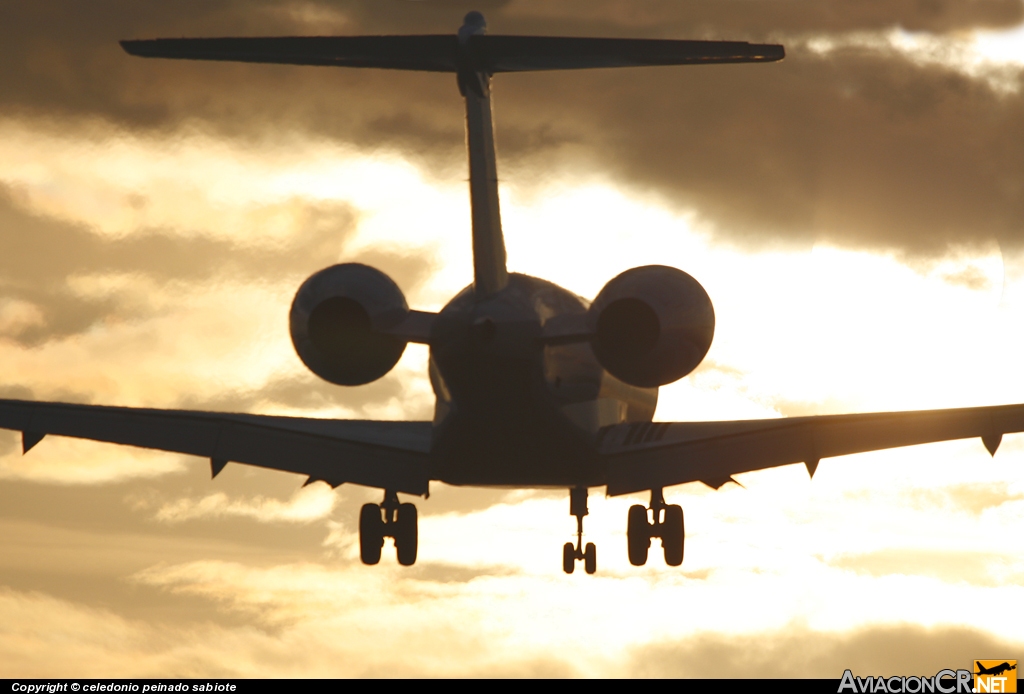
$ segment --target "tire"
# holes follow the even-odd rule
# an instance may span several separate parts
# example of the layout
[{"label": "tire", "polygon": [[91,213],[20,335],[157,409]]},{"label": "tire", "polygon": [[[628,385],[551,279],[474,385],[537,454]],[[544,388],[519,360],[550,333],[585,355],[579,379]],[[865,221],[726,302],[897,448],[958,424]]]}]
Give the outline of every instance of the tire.
[{"label": "tire", "polygon": [[683,562],[685,532],[684,527],[684,520],[682,508],[678,505],[670,505],[665,508],[665,517],[662,532],[662,541],[666,565],[679,566]]},{"label": "tire", "polygon": [[576,558],[575,555],[575,546],[571,543],[566,543],[563,547],[563,569],[566,574],[572,574],[574,570]]},{"label": "tire", "polygon": [[379,563],[384,539],[383,534],[384,529],[380,505],[369,503],[362,506],[359,521],[360,555],[363,563],[369,565],[375,565]]},{"label": "tire", "polygon": [[648,522],[647,509],[640,505],[634,505],[629,508],[627,527],[628,554],[630,563],[635,566],[642,566],[646,563],[651,542],[650,537],[650,527]]},{"label": "tire", "polygon": [[399,564],[403,566],[411,566],[416,562],[418,547],[418,516],[416,506],[410,503],[403,503],[397,508],[395,542]]},{"label": "tire", "polygon": [[596,572],[596,547],[594,543],[587,543],[584,552],[584,564],[586,573],[591,575]]}]

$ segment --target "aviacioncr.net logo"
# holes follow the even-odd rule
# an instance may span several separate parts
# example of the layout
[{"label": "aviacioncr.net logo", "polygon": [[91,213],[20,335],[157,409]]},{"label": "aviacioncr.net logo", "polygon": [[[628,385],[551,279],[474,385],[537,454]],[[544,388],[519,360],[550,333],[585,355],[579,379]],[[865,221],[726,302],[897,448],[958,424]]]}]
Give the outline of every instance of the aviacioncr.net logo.
[{"label": "aviacioncr.net logo", "polygon": [[975,686],[973,692],[988,694],[988,693],[1011,694],[1017,692],[1017,660],[974,660],[974,666]]},{"label": "aviacioncr.net logo", "polygon": [[843,674],[837,694],[848,692],[858,694],[972,694],[972,672],[968,670],[960,670],[942,669],[932,677],[910,676],[900,676],[884,677],[878,676],[856,677],[848,668]]}]

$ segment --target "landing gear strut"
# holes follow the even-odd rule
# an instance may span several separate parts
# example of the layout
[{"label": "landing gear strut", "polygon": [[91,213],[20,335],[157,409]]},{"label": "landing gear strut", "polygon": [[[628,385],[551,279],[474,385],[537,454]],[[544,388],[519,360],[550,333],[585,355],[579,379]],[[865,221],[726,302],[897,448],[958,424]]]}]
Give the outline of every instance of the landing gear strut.
[{"label": "landing gear strut", "polygon": [[576,561],[583,560],[586,574],[594,574],[596,570],[596,546],[592,543],[587,543],[584,549],[582,545],[583,517],[588,515],[587,500],[588,491],[586,487],[575,487],[570,490],[570,514],[577,518],[577,540],[575,546],[570,542],[563,545],[563,568],[566,574],[573,573]]},{"label": "landing gear strut", "polygon": [[[679,505],[665,505],[661,488],[652,489],[650,507],[646,508],[640,505],[635,505],[629,508],[627,530],[629,562],[635,566],[643,566],[647,560],[652,538],[657,537],[661,538],[666,564],[670,566],[679,566],[682,562],[685,536],[683,512]],[[648,521],[648,511],[651,513],[653,523]]]},{"label": "landing gear strut", "polygon": [[364,564],[373,565],[379,563],[385,537],[393,537],[399,564],[409,566],[415,563],[418,546],[417,521],[417,509],[412,503],[400,503],[396,492],[386,491],[382,504],[367,503],[361,508],[359,526],[361,560]]}]

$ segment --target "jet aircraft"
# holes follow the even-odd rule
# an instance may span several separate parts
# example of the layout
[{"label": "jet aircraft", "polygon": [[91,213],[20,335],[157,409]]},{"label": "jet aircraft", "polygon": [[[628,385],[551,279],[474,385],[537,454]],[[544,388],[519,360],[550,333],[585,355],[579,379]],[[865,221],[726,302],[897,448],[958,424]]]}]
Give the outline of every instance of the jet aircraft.
[{"label": "jet aircraft", "polygon": [[0,400],[0,427],[20,431],[25,454],[49,433],[208,457],[215,477],[229,461],[302,474],[335,487],[346,482],[382,490],[382,503],[363,505],[359,518],[360,553],[365,564],[378,564],[386,536],[394,539],[399,564],[412,565],[418,556],[417,508],[397,495],[428,496],[432,480],[451,485],[569,489],[571,515],[577,520],[576,542],[563,546],[563,570],[570,574],[580,560],[588,574],[596,571],[596,547],[582,541],[589,489],[605,487],[608,495],[650,492],[650,504],[630,507],[627,520],[628,556],[632,565],[645,565],[653,539],[659,537],[666,564],[680,566],[685,551],[682,507],[664,503],[664,488],[698,480],[717,490],[739,473],[803,462],[812,478],[820,459],[902,446],[978,436],[993,456],[1004,433],[1024,431],[1024,405],[738,421],[654,422],[659,387],[692,373],[710,350],[716,319],[710,298],[698,281],[679,269],[663,266],[632,267],[609,281],[591,303],[548,281],[508,271],[500,216],[490,94],[491,77],[501,72],[779,61],[785,56],[783,46],[721,41],[649,40],[488,35],[483,15],[471,11],[455,35],[163,39],[122,41],[128,54],[147,57],[452,72],[465,102],[475,280],[437,313],[410,309],[400,288],[382,271],[356,263],[337,264],[315,273],[300,286],[290,309],[290,334],[299,358],[319,377],[345,388],[370,383],[392,370],[410,341],[430,346],[429,377],[437,400],[432,421],[339,420]]},{"label": "jet aircraft", "polygon": [[1008,662],[1004,662],[998,665],[988,668],[985,667],[976,662],[977,670],[976,675],[991,675],[998,676],[1016,669],[1016,664],[1012,665]]}]

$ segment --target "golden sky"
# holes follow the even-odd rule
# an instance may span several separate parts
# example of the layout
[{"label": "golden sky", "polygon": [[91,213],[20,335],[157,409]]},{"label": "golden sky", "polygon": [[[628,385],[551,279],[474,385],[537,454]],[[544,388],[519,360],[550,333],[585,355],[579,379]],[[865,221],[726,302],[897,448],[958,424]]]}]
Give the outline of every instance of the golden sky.
[{"label": "golden sky", "polygon": [[[424,348],[412,345],[391,375],[349,390],[319,381],[301,365],[287,337],[287,308],[304,277],[336,261],[361,261],[390,273],[416,309],[436,310],[472,279],[462,107],[453,75],[144,60],[122,54],[117,39],[187,36],[454,32],[468,9],[485,11],[492,33],[730,39],[785,43],[788,58],[779,64],[498,76],[493,84],[502,203],[510,269],[550,279],[588,298],[628,267],[652,263],[678,266],[702,282],[715,304],[718,331],[707,359],[693,375],[663,389],[656,420],[730,419],[1024,403],[1024,7],[1019,0],[860,2],[829,0],[610,1],[182,0],[173,3],[100,0],[75,6],[45,0],[0,6],[0,397],[329,417],[426,419],[433,408]],[[812,482],[801,465],[744,475],[717,492],[696,483],[665,490],[687,513],[687,552],[682,568],[666,568],[655,549],[646,568],[627,564],[626,508],[646,497],[591,498],[585,538],[598,546],[598,575],[561,573],[560,546],[575,535],[566,492],[434,488],[420,509],[420,554],[414,568],[398,567],[389,546],[376,568],[358,562],[357,508],[379,492],[353,487],[301,486],[302,477],[232,464],[210,482],[208,460],[49,437],[23,458],[16,433],[0,433],[0,676],[813,676],[921,674],[1024,653],[1024,436],[1007,436],[993,460],[978,439],[823,460]]]}]

